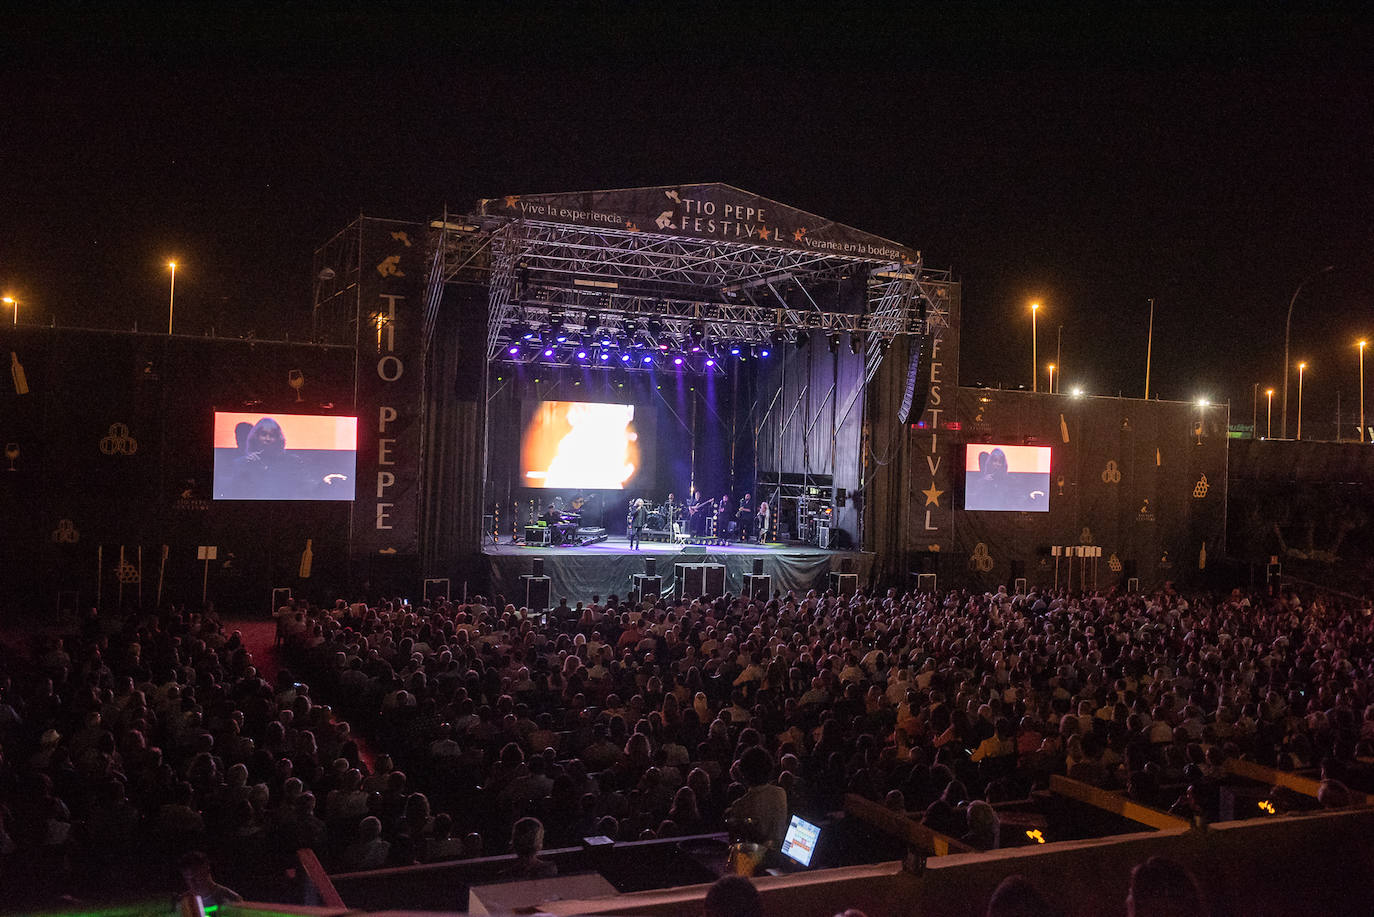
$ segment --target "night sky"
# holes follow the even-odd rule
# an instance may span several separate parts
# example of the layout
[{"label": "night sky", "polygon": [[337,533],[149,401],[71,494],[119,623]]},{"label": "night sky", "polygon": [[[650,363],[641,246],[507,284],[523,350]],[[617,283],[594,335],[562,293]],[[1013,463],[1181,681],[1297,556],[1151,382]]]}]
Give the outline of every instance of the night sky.
[{"label": "night sky", "polygon": [[1065,383],[1103,394],[1142,394],[1148,297],[1157,302],[1152,391],[1165,398],[1231,400],[1234,420],[1249,422],[1252,384],[1281,381],[1284,313],[1297,283],[1328,264],[1336,267],[1306,287],[1294,315],[1293,358],[1309,360],[1303,424],[1333,420],[1337,389],[1354,424],[1358,337],[1374,333],[1374,28],[1357,6],[1292,13],[1271,3],[1106,19],[1069,6],[1010,15],[996,6],[754,5],[697,8],[665,5],[445,6],[445,13],[390,5],[207,13],[191,3],[172,11],[80,5],[9,15],[0,30],[0,288],[22,300],[20,322],[145,329],[166,327],[167,258],[176,256],[178,331],[302,337],[308,333],[311,252],[358,214],[420,220],[471,207],[479,196],[722,181],[923,250],[928,266],[949,269],[964,283],[963,382],[1030,382],[1030,300],[1039,298],[1042,367],[1063,324]]}]

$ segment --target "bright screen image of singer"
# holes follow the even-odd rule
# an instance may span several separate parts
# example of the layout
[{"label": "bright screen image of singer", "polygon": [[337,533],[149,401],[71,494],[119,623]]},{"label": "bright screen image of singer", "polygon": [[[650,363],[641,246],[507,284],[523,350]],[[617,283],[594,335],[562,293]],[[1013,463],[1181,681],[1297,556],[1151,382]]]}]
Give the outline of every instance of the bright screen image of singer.
[{"label": "bright screen image of singer", "polygon": [[974,511],[1048,512],[1051,462],[1051,447],[986,444],[968,444],[966,448],[966,463],[964,509]]},{"label": "bright screen image of singer", "polygon": [[524,487],[535,488],[593,490],[622,490],[632,483],[647,484],[644,469],[648,461],[652,430],[642,429],[649,419],[650,411],[637,412],[635,405],[622,404],[554,401],[540,401],[527,410],[521,444],[520,480]]},{"label": "bright screen image of singer", "polygon": [[354,499],[357,439],[357,417],[349,417],[264,413],[216,412],[214,416],[214,464],[213,493],[216,500],[313,500],[350,501]]}]

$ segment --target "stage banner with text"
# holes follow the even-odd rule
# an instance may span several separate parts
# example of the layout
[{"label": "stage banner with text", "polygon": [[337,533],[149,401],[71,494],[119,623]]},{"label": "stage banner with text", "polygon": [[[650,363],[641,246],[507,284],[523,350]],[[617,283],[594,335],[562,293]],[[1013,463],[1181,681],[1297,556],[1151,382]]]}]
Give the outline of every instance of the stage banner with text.
[{"label": "stage banner with text", "polygon": [[919,253],[900,244],[724,184],[712,183],[555,194],[509,195],[477,202],[481,214],[620,231],[640,232],[702,240],[736,242],[813,253],[910,264],[919,261]]},{"label": "stage banner with text", "polygon": [[361,264],[358,311],[357,384],[358,423],[357,486],[354,513],[354,550],[356,554],[414,555],[418,552],[422,398],[423,298],[426,276],[422,227],[416,224],[361,218]]},{"label": "stage banner with text", "polygon": [[929,355],[925,364],[919,368],[918,386],[926,386],[925,409],[919,417],[912,416],[909,432],[917,457],[913,466],[915,482],[909,505],[916,515],[910,534],[914,550],[948,551],[952,544],[955,493],[957,482],[959,418],[954,395],[958,382],[961,287],[958,283],[930,281],[924,284],[928,296],[925,352]]}]

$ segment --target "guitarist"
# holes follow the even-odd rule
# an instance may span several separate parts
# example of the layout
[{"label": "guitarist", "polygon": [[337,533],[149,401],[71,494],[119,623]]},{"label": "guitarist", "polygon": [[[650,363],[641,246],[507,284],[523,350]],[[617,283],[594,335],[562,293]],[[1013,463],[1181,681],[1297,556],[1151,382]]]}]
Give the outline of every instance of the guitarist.
[{"label": "guitarist", "polygon": [[692,500],[688,507],[689,519],[689,530],[693,536],[701,536],[705,534],[707,525],[707,519],[711,515],[714,501],[710,500],[703,500],[700,490],[694,492]]}]

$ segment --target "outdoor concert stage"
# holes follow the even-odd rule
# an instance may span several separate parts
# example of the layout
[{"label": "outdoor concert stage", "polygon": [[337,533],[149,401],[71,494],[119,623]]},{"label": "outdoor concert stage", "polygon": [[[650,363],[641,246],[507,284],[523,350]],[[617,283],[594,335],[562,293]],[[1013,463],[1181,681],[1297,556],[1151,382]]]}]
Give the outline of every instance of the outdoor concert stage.
[{"label": "outdoor concert stage", "polygon": [[645,558],[656,559],[656,573],[662,577],[664,592],[672,591],[676,563],[716,563],[726,566],[726,591],[738,594],[756,559],[762,561],[764,574],[772,576],[772,589],[801,591],[825,587],[828,574],[847,567],[863,585],[868,579],[874,555],[862,552],[826,550],[804,545],[737,543],[710,547],[645,541],[636,552],[630,550],[628,539],[617,537],[600,543],[581,547],[538,547],[506,542],[486,545],[483,549],[490,575],[492,589],[513,601],[520,588],[519,576],[531,573],[533,558],[544,560],[544,574],[550,577],[552,603],[566,596],[570,605],[590,600],[593,595],[628,594],[632,575],[645,573]]}]

